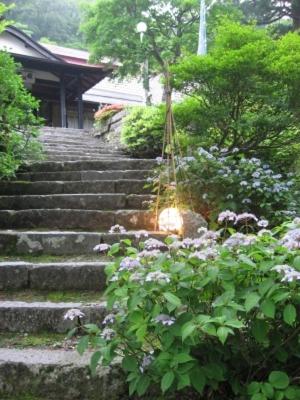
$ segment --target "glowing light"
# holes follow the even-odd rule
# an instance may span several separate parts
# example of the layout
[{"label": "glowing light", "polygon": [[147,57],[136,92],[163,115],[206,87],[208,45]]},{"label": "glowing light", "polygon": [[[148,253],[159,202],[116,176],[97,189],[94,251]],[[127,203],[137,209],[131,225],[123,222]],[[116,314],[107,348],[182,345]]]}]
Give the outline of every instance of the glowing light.
[{"label": "glowing light", "polygon": [[177,233],[181,232],[182,228],[183,222],[181,215],[178,209],[176,208],[168,208],[164,210],[163,210],[159,216],[159,228],[161,231],[170,232],[177,232]]},{"label": "glowing light", "polygon": [[146,33],[147,31],[147,24],[145,22],[141,22],[137,24],[137,33]]}]

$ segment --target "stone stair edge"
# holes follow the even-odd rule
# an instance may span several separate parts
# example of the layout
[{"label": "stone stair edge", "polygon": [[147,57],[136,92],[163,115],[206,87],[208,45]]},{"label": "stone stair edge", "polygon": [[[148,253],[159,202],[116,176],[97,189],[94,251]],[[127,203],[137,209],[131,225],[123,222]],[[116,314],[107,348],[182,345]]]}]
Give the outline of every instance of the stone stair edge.
[{"label": "stone stair edge", "polygon": [[7,261],[0,261],[0,291],[23,290],[62,291],[104,291],[106,284],[106,277],[104,271],[105,267],[111,261],[93,262],[89,261],[85,262],[67,262],[63,261],[59,262],[45,262]]},{"label": "stone stair edge", "polygon": [[[100,231],[99,229],[94,231],[80,230],[76,231],[72,230],[49,230],[44,231],[32,230],[0,230],[0,254],[6,255],[13,254],[22,256],[25,255],[73,256],[83,255],[88,256],[94,253],[93,248],[101,242],[112,244],[118,242],[123,239],[128,238],[134,243],[138,243],[135,234],[141,230],[128,230],[125,234],[115,233],[111,234],[106,230]],[[162,240],[168,235],[162,232],[149,231],[148,236]]]},{"label": "stone stair edge", "polygon": [[106,314],[106,303],[102,301],[95,303],[87,304],[80,302],[53,303],[48,301],[44,302],[5,301],[0,301],[0,317],[1,319],[0,332],[16,332],[37,333],[41,332],[66,333],[75,327],[77,323],[77,318],[72,320],[63,318],[70,309],[78,309],[85,314],[84,323],[90,323],[101,324]]},{"label": "stone stair edge", "polygon": [[87,352],[81,357],[76,351],[36,349],[14,349],[0,348],[0,383],[0,395],[17,396],[29,393],[41,400],[104,400],[108,399],[115,400],[119,399],[128,400],[128,388],[125,377],[121,370],[119,363],[115,363],[108,367],[98,366],[96,376],[92,377],[89,370],[89,366],[91,353]]}]

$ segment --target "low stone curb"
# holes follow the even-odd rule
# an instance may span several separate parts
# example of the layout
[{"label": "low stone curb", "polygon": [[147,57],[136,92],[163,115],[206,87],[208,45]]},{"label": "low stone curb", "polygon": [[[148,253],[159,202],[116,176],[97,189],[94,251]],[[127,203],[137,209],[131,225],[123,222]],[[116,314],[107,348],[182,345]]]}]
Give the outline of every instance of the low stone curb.
[{"label": "low stone curb", "polygon": [[38,350],[30,349],[26,350],[0,349],[0,398],[5,395],[10,395],[15,396],[29,393],[42,400],[128,400],[128,390],[125,378],[118,364],[115,364],[109,367],[98,367],[96,376],[92,377],[88,367],[90,360],[91,354],[87,353],[80,357],[79,354],[73,351],[53,350]]},{"label": "low stone curb", "polygon": [[[30,231],[0,230],[0,254],[7,254],[22,255],[26,254],[37,255],[45,254],[58,256],[63,255],[84,255],[93,254],[93,248],[101,242],[111,244],[119,242],[123,239],[128,238],[135,242],[135,232],[128,232],[124,234],[110,234],[106,232],[90,232],[82,231],[76,232],[61,230],[63,231]],[[149,232],[149,237],[163,239],[166,234],[155,232]]]},{"label": "low stone curb", "polygon": [[88,323],[101,324],[106,314],[106,305],[104,302],[97,304],[67,303],[39,302],[4,301],[0,301],[0,332],[37,333],[42,332],[65,333],[69,331],[76,326],[77,319],[72,321],[68,320],[64,320],[64,316],[69,309],[80,309],[85,315],[82,323]]},{"label": "low stone curb", "polygon": [[12,210],[0,210],[0,229],[6,229],[10,228],[15,229],[37,228],[54,229],[78,229],[101,230],[108,230],[113,226],[117,224],[124,226],[128,229],[135,230],[141,229],[154,230],[155,220],[153,213],[148,211],[132,210],[99,211],[95,210],[58,209],[31,209],[18,211]]},{"label": "low stone curb", "polygon": [[85,180],[83,181],[49,181],[21,182],[16,181],[6,182],[0,182],[0,195],[27,195],[60,194],[80,194],[89,193],[93,194],[112,193],[141,194],[145,194],[150,192],[150,190],[144,188],[146,180],[130,179],[128,180],[106,180],[94,181],[96,180],[89,181]]},{"label": "low stone curb", "polygon": [[19,290],[23,289],[40,290],[56,290],[60,291],[67,290],[87,290],[102,291],[105,287],[106,277],[104,271],[106,263],[91,262],[73,263],[45,263],[35,264],[23,262],[0,262],[0,290]]}]

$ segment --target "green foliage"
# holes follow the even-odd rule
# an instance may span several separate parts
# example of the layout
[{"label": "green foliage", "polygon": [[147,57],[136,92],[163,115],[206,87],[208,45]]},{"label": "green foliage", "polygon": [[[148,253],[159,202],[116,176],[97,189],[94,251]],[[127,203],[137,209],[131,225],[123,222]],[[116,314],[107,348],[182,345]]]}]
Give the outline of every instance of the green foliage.
[{"label": "green foliage", "polygon": [[[197,48],[197,38],[199,15],[199,0],[169,0],[170,7],[162,7],[161,0],[126,0],[122,1],[116,0],[96,0],[86,11],[85,21],[82,27],[85,34],[94,60],[98,60],[107,57],[112,60],[118,60],[121,64],[116,73],[122,76],[129,75],[140,75],[140,64],[148,57],[151,73],[161,72],[165,70],[165,63],[173,64],[186,50],[195,52]],[[136,30],[136,26],[141,20],[147,23],[148,30],[141,45],[139,34]]]},{"label": "green foliage", "polygon": [[[150,389],[155,398],[159,398],[159,393],[174,394],[174,398],[185,398],[185,390],[189,389],[189,398],[209,399],[258,400],[299,399],[300,393],[298,373],[300,320],[299,316],[300,244],[300,218],[272,230],[254,235],[236,233],[232,228],[209,231],[202,229],[201,236],[193,240],[168,237],[164,243],[150,238],[137,244],[136,254],[132,253],[132,243],[122,243],[119,254],[114,254],[115,261],[106,268],[108,278],[107,301],[110,314],[104,319],[102,329],[92,324],[85,327],[87,335],[82,338],[79,349],[81,353],[91,344],[96,350],[92,360],[93,371],[98,361],[107,365],[121,355],[123,368],[126,372],[130,395],[136,393],[141,396]],[[228,215],[222,221],[228,225]],[[246,228],[248,219],[244,218],[243,223]]]},{"label": "green foliage", "polygon": [[262,25],[271,24],[278,21],[283,21],[287,19],[291,19],[294,29],[300,29],[300,4],[299,0],[286,0],[279,3],[275,0],[260,0],[256,1],[250,0],[245,1],[240,3],[240,9],[244,11],[245,17],[249,20],[256,20],[258,24]]},{"label": "green foliage", "polygon": [[134,107],[130,109],[128,116],[125,117],[121,135],[122,142],[130,153],[137,157],[153,157],[161,155],[164,132],[165,108],[164,106],[154,107]]},{"label": "green foliage", "polygon": [[284,150],[286,161],[292,163],[295,159],[298,149],[292,146],[299,144],[300,140],[299,117],[299,97],[296,93],[299,82],[299,56],[300,36],[296,34],[290,34],[277,41],[271,38],[266,30],[230,22],[226,22],[218,27],[213,46],[207,56],[188,56],[178,65],[173,68],[175,88],[181,90],[198,102],[198,113],[193,112],[191,116],[196,115],[196,120],[191,119],[190,123],[197,132],[200,140],[208,146],[215,144],[231,148],[238,147],[245,153],[255,153],[263,158],[273,160],[282,159],[281,155]]},{"label": "green foliage", "polygon": [[[192,198],[195,208],[213,223],[220,211],[228,208],[238,212],[247,211],[268,219],[273,225],[281,222],[287,216],[300,211],[299,194],[299,178],[292,173],[284,174],[274,172],[269,164],[265,164],[257,158],[246,158],[239,153],[239,149],[234,149],[233,153],[228,152],[228,148],[220,149],[212,147],[211,152],[207,152],[203,148],[199,148],[195,157],[189,157],[182,160],[179,165],[182,173],[178,173],[179,180],[178,193],[183,203],[188,205]],[[168,173],[162,165],[156,175],[160,174],[163,183],[163,177]]]},{"label": "green foliage", "polygon": [[40,147],[35,140],[30,140],[37,136],[37,128],[40,123],[39,119],[34,115],[38,107],[38,103],[26,90],[23,84],[22,78],[18,75],[17,70],[18,66],[14,62],[12,58],[5,52],[0,52],[0,85],[1,89],[0,94],[0,178],[12,176],[22,162],[29,158],[33,159],[39,155]]},{"label": "green foliage", "polygon": [[34,39],[39,40],[42,38],[47,38],[51,41],[66,46],[81,48],[83,47],[83,40],[82,35],[78,33],[80,22],[79,0],[53,0],[50,2],[38,0],[3,0],[4,3],[10,5],[15,4],[8,14],[8,17],[17,22],[18,26],[23,29],[28,33],[31,33]]},{"label": "green foliage", "polygon": [[9,11],[10,7],[8,7],[2,2],[0,2],[0,33],[2,32],[8,23],[3,17],[3,15]]}]

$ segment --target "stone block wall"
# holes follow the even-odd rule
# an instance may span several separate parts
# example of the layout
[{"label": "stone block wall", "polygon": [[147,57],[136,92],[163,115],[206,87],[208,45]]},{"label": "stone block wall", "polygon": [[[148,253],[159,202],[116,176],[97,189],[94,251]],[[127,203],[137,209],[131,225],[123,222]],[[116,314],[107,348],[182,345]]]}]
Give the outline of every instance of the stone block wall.
[{"label": "stone block wall", "polygon": [[117,148],[123,149],[121,148],[125,147],[121,144],[121,136],[122,124],[123,118],[127,115],[128,111],[127,110],[123,110],[110,118],[109,118],[101,128],[94,128],[94,136],[96,137],[100,137],[105,141],[106,141]]}]

